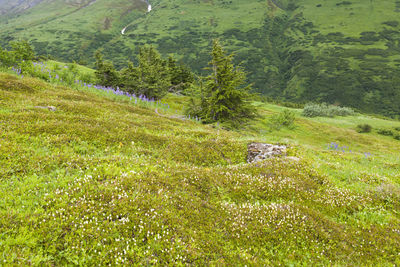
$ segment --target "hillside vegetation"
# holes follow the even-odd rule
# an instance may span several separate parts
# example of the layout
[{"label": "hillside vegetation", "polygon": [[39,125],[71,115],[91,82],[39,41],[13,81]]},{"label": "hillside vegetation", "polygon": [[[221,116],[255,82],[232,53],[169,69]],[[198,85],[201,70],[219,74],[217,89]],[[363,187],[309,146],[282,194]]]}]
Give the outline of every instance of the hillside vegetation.
[{"label": "hillside vegetation", "polygon": [[[255,102],[262,116],[243,132],[228,132],[216,126],[205,126],[193,120],[185,119],[179,114],[187,98],[170,94],[162,100],[171,107],[163,109],[157,103],[147,104],[134,99],[78,84],[67,88],[58,79],[49,84],[37,79],[1,72],[0,82],[0,260],[5,265],[214,265],[276,265],[280,264],[327,265],[400,265],[400,175],[399,141],[374,133],[360,134],[355,131],[357,123],[368,123],[374,128],[399,128],[400,122],[362,116],[306,119],[299,116],[301,110],[292,110],[296,115],[294,127],[273,131],[267,130],[268,120],[281,112],[283,107]],[[255,164],[246,164],[247,144],[251,141],[278,142],[291,145],[289,155],[300,157],[300,161],[278,158]]]},{"label": "hillside vegetation", "polygon": [[[10,12],[0,18],[0,42],[5,46],[13,39],[25,38],[31,41],[38,53],[44,55],[48,54],[68,62],[76,61],[94,66],[94,51],[101,48],[107,58],[112,60],[120,68],[126,66],[127,59],[134,60],[139,47],[145,44],[155,44],[163,55],[174,54],[193,69],[201,73],[210,60],[208,50],[212,39],[219,37],[228,50],[236,53],[236,63],[241,62],[249,73],[248,80],[253,83],[255,90],[270,97],[302,103],[310,101],[324,102],[354,107],[365,112],[378,113],[393,117],[399,116],[400,88],[399,22],[400,2],[393,0],[357,0],[352,1],[308,0],[275,0],[259,1],[253,0],[209,1],[159,0],[150,1],[153,7],[151,13],[146,13],[146,3],[140,0],[96,1],[66,1],[58,0],[38,4],[27,10]],[[120,32],[127,26],[124,36]]]}]

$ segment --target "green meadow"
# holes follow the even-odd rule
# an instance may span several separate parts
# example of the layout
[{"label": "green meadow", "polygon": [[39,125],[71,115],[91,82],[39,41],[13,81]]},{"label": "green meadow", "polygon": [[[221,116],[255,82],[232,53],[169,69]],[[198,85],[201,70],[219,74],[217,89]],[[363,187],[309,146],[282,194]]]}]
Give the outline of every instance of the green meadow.
[{"label": "green meadow", "polygon": [[[390,0],[149,0],[153,9],[149,13],[144,0],[75,0],[19,1],[0,0],[0,53],[14,40],[26,39],[33,46],[38,56],[32,66],[4,52],[0,75],[0,266],[150,266],[395,266],[400,265],[400,21],[400,1]],[[97,89],[93,54],[98,50],[120,70],[131,60],[136,67],[138,50],[146,44],[155,46],[165,60],[170,55],[199,75],[204,75],[210,59],[210,42],[218,38],[228,52],[234,52],[235,66],[240,63],[256,93],[252,103],[259,115],[237,129],[228,129],[224,123],[205,124],[186,114],[191,88],[181,94],[169,93],[160,100],[151,102],[105,88]],[[288,146],[287,155],[254,163],[247,163],[247,147],[252,141]],[[305,117],[303,105],[312,102],[353,108],[349,116]],[[27,9],[32,1],[38,4]]]},{"label": "green meadow", "polygon": [[[4,266],[27,265],[53,266],[70,265],[134,265],[217,265],[221,266],[268,265],[369,265],[390,266],[400,264],[400,141],[378,134],[377,129],[394,129],[400,126],[398,121],[358,113],[354,116],[327,118],[304,118],[300,109],[291,109],[296,115],[293,127],[276,130],[269,128],[269,121],[287,108],[269,103],[255,102],[261,116],[239,131],[227,131],[219,125],[204,125],[181,114],[188,98],[170,94],[159,103],[148,104],[78,84],[67,86],[60,81],[44,82],[35,78],[17,76],[8,70],[0,74],[0,260]],[[299,159],[276,158],[257,163],[246,163],[247,144],[254,141],[289,145],[288,155]],[[356,128],[362,122],[372,126],[372,133],[357,133]],[[62,73],[64,64],[51,61],[45,65]],[[78,66],[79,71],[94,75],[90,69]],[[56,107],[56,111],[48,110],[48,106]]]}]

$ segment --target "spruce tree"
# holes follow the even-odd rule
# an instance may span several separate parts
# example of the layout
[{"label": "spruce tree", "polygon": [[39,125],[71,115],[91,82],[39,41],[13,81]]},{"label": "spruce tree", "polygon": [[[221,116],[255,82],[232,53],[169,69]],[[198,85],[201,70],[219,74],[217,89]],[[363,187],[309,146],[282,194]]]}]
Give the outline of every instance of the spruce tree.
[{"label": "spruce tree", "polygon": [[9,52],[8,51],[4,49],[4,51],[0,46],[0,66],[8,66],[6,67],[10,66],[13,61],[11,56]]},{"label": "spruce tree", "polygon": [[232,62],[233,58],[233,54],[227,55],[223,49],[218,40],[213,40],[212,59],[209,64],[211,66],[207,69],[211,70],[211,74],[206,79],[205,85],[202,93],[201,110],[201,116],[205,122],[214,122],[218,121],[223,122],[227,122],[236,126],[255,116],[256,112],[255,108],[251,105],[251,95],[250,93],[251,85],[246,85],[246,74],[239,66],[235,66]]},{"label": "spruce tree", "polygon": [[19,41],[11,42],[11,45],[13,49],[12,51],[16,60],[19,61],[30,61],[34,60],[35,56],[34,50],[33,49],[29,43],[25,40],[21,40],[23,41]]},{"label": "spruce tree", "polygon": [[146,46],[141,48],[138,58],[139,64],[136,75],[137,75],[137,82],[135,88],[136,93],[140,95],[144,95],[149,98],[154,99],[159,99],[163,97],[168,91],[171,84],[167,64],[161,57],[159,53],[154,47],[150,46]]},{"label": "spruce tree", "polygon": [[121,78],[121,87],[122,87],[124,91],[126,91],[130,93],[138,94],[139,88],[139,82],[138,84],[139,76],[139,71],[138,67],[135,67],[132,62],[128,62],[128,67],[121,70],[120,74]]},{"label": "spruce tree", "polygon": [[98,83],[104,86],[113,87],[115,87],[119,85],[119,74],[116,70],[112,62],[103,60],[103,55],[99,52],[101,51],[97,51],[95,54],[96,62],[96,69],[95,73],[96,77]]},{"label": "spruce tree", "polygon": [[180,93],[185,91],[191,86],[194,81],[194,75],[189,68],[182,64],[178,64],[176,60],[170,56],[168,59],[167,64],[170,76],[171,86],[169,89],[170,92]]}]

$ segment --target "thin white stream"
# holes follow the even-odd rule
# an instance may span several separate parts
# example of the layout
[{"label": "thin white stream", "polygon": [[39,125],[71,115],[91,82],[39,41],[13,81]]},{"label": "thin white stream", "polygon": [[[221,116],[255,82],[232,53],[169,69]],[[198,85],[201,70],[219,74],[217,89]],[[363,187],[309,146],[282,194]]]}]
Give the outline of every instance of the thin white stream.
[{"label": "thin white stream", "polygon": [[[151,12],[152,10],[152,6],[149,2],[148,0],[142,0],[146,2],[148,6],[147,13]],[[121,34],[124,35],[126,30],[129,25],[127,26],[121,30]]]}]

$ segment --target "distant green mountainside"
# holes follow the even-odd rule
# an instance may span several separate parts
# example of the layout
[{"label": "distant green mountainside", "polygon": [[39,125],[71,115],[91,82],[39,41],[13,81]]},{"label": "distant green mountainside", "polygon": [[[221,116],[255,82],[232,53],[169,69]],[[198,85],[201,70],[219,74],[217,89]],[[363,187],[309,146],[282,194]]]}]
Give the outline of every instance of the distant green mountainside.
[{"label": "distant green mountainside", "polygon": [[[160,0],[150,1],[153,10],[147,14],[147,3],[141,0],[95,1],[67,1],[55,0],[43,2],[27,10],[2,16],[0,20],[0,42],[4,45],[14,39],[26,38],[32,43],[39,54],[48,54],[65,61],[78,61],[93,64],[93,52],[101,47],[107,57],[120,67],[124,66],[127,59],[134,59],[138,47],[144,44],[154,44],[164,55],[174,54],[196,71],[201,72],[209,60],[210,41],[214,38],[220,38],[228,50],[236,53],[236,62],[242,62],[255,89],[265,95],[297,102],[318,101],[351,106],[367,112],[376,112],[391,116],[400,116],[400,34],[399,30],[400,0],[353,0],[349,1],[333,0],[270,0],[266,1],[254,0]],[[120,32],[126,27],[124,36]]]}]

